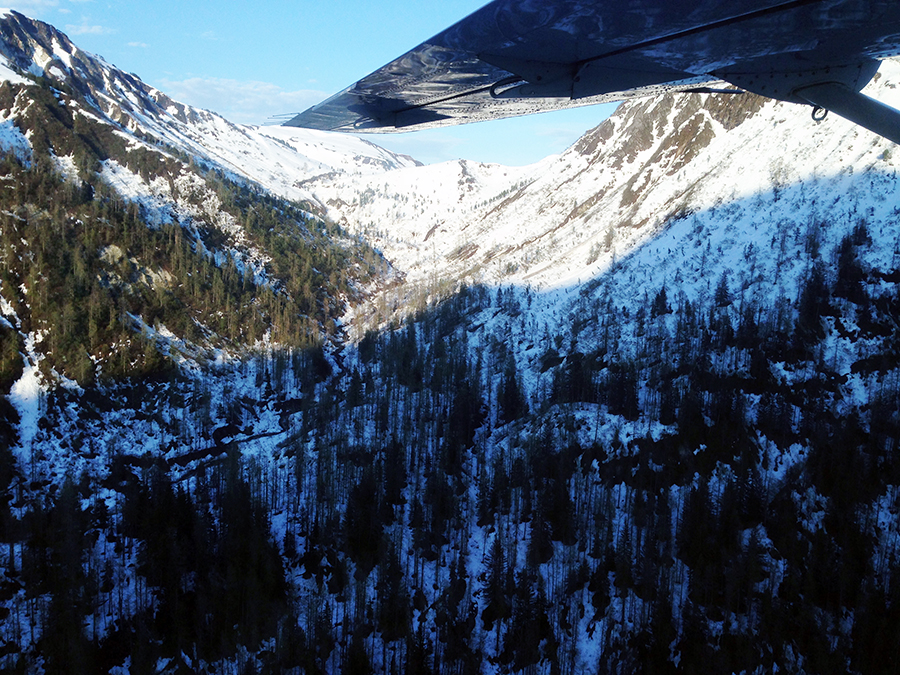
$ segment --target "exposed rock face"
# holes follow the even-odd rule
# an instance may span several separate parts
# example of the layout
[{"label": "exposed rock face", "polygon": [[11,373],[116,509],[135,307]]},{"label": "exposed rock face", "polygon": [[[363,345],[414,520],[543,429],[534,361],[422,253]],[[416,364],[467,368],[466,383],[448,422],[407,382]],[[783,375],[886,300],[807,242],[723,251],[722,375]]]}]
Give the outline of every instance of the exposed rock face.
[{"label": "exposed rock face", "polygon": [[32,20],[12,10],[0,22],[0,51],[13,65],[21,70],[66,85],[95,104],[99,110],[121,125],[126,123],[126,117],[139,111],[143,114],[157,115],[170,107],[176,110],[181,120],[186,122],[190,119],[185,106],[176,103],[160,92],[145,84],[137,77],[118,70],[94,56],[82,51],[64,34],[49,24]]}]

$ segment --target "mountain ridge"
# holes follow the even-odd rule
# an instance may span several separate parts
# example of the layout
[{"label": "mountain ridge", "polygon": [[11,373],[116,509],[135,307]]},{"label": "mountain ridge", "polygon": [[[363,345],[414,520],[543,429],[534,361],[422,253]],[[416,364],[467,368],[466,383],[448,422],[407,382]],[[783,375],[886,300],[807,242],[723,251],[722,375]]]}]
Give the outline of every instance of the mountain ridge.
[{"label": "mountain ridge", "polygon": [[[658,228],[669,219],[690,211],[707,208],[726,195],[741,195],[751,186],[764,190],[776,180],[782,183],[812,173],[798,161],[792,166],[768,167],[765,150],[766,138],[827,172],[842,154],[834,149],[872,143],[867,162],[873,166],[891,145],[834,117],[816,126],[803,108],[769,101],[750,95],[687,95],[623,104],[618,112],[557,157],[531,167],[493,171],[488,167],[476,167],[477,182],[469,185],[488,201],[516,183],[518,197],[463,212],[453,193],[438,202],[430,195],[432,182],[451,184],[456,180],[451,174],[424,181],[421,195],[402,172],[358,183],[358,192],[372,190],[384,197],[379,204],[349,205],[337,218],[352,231],[364,232],[370,222],[392,218],[394,242],[376,238],[377,245],[413,279],[428,275],[435,266],[452,278],[514,283],[521,281],[549,285],[585,280],[607,268],[613,257],[625,255],[636,243],[635,235]],[[426,255],[423,234],[429,233],[429,244],[448,254],[477,239],[484,265],[460,265],[456,260]],[[896,100],[891,74],[896,74],[896,63],[884,62],[887,77],[879,76],[871,86],[877,95]],[[533,260],[547,255],[535,243],[551,243],[562,229],[570,250],[557,250],[543,270]],[[472,238],[472,223],[488,219],[498,234]],[[336,193],[342,189],[338,181],[320,186],[319,195]],[[416,202],[403,213],[390,203],[399,199]],[[498,264],[497,247],[514,254]],[[717,173],[726,177],[726,186],[706,179]],[[708,181],[715,196],[700,198]],[[450,170],[426,166],[422,175]],[[505,185],[496,183],[496,174],[508,173]],[[629,134],[615,133],[628,126]]]}]

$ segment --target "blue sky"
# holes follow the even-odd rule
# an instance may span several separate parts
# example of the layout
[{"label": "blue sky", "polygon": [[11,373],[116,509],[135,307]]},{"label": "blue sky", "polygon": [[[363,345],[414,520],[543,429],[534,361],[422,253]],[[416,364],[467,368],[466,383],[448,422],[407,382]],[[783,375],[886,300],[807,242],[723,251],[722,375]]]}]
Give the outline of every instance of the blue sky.
[{"label": "blue sky", "polygon": [[[255,124],[273,123],[273,116],[299,112],[346,87],[485,4],[484,0],[324,0],[214,0],[21,0],[6,0],[6,6],[57,26],[84,50],[93,52],[183,102],[218,112],[232,121]],[[612,112],[612,105],[586,108],[416,133],[369,136],[371,141],[429,163],[461,158],[515,165],[527,164],[563,150]]]}]

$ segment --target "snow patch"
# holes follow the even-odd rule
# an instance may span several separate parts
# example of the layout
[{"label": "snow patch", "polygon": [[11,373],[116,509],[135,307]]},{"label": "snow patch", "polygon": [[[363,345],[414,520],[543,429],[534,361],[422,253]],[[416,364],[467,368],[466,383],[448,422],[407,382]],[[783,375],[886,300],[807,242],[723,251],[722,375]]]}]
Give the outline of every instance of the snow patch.
[{"label": "snow patch", "polygon": [[74,155],[71,155],[60,157],[53,155],[52,158],[54,167],[67,181],[75,183],[79,181],[78,169],[75,162]]},{"label": "snow patch", "polygon": [[41,417],[43,392],[41,384],[42,378],[38,366],[40,359],[35,348],[41,338],[32,333],[26,336],[25,342],[26,348],[25,366],[21,377],[12,385],[8,398],[16,409],[20,418],[19,430],[20,440],[18,448],[20,465],[27,466],[30,459],[32,442],[38,432],[38,423]]},{"label": "snow patch", "polygon": [[34,83],[22,76],[12,69],[8,61],[4,57],[0,56],[0,81],[7,81],[13,84],[29,85]]}]

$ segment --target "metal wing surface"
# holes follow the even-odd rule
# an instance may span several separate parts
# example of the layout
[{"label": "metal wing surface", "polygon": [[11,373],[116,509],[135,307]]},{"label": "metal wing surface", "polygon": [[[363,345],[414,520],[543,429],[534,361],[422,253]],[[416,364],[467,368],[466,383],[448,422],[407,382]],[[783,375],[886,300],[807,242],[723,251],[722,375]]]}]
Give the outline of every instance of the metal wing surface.
[{"label": "metal wing surface", "polygon": [[729,83],[768,96],[799,102],[811,101],[796,90],[830,81],[858,92],[877,70],[878,60],[900,53],[900,1],[891,0],[496,0],[341,92],[290,120],[287,125],[339,131],[392,132],[459,124],[613,101],[668,91],[700,90]]}]

